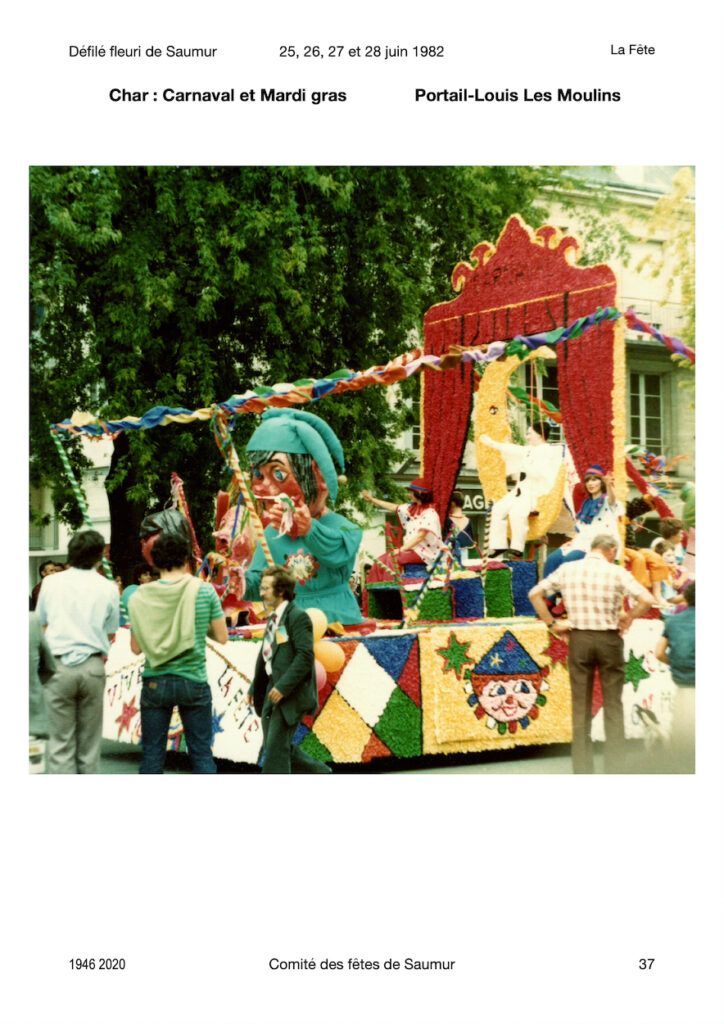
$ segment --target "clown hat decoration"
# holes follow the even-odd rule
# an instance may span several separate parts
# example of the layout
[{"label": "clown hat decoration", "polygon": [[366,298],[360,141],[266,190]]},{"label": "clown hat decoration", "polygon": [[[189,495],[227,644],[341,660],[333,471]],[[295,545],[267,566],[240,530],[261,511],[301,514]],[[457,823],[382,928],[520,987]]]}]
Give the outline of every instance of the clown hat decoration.
[{"label": "clown hat decoration", "polygon": [[540,710],[547,702],[547,698],[540,692],[549,686],[544,680],[550,671],[547,666],[542,668],[535,662],[510,631],[506,631],[498,642],[492,646],[470,673],[470,682],[466,684],[468,701],[477,718],[486,720],[487,727],[496,730],[501,736],[507,733],[514,734],[519,728],[526,729],[539,718]]},{"label": "clown hat decoration", "polygon": [[542,673],[541,667],[535,662],[510,631],[506,631],[501,638],[483,657],[473,669],[471,674],[472,680],[476,677],[505,676],[519,676],[540,677]]}]

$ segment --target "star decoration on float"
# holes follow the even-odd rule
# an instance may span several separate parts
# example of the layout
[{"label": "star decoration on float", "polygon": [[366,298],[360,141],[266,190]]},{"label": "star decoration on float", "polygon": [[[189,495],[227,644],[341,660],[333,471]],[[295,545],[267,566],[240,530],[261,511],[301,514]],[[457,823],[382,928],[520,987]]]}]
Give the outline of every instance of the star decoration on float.
[{"label": "star decoration on float", "polygon": [[124,729],[127,729],[130,734],[131,724],[134,717],[140,711],[135,705],[136,696],[134,696],[130,703],[123,703],[122,713],[114,720],[119,724],[118,735],[119,739]]},{"label": "star decoration on float", "polygon": [[461,679],[461,673],[465,665],[474,663],[474,659],[468,656],[468,650],[472,642],[459,642],[454,633],[451,633],[449,639],[447,648],[437,648],[436,651],[441,657],[445,659],[446,663],[443,669],[444,673],[453,671],[457,679]]},{"label": "star decoration on float", "polygon": [[560,637],[552,635],[551,636],[548,646],[542,653],[551,660],[551,665],[560,664],[565,666],[568,660],[569,652],[568,644]]},{"label": "star decoration on float", "polygon": [[219,733],[225,732],[221,724],[221,721],[226,712],[222,711],[221,713],[212,712],[212,737]]},{"label": "star decoration on float", "polygon": [[651,675],[643,666],[644,656],[636,657],[631,650],[624,668],[626,682],[632,683],[635,691],[636,691],[640,682]]}]

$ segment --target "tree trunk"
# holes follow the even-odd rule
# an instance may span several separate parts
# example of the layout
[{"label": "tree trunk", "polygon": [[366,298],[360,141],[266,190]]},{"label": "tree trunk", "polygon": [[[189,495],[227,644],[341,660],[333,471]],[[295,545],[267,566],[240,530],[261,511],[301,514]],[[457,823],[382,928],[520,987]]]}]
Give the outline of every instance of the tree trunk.
[{"label": "tree trunk", "polygon": [[[133,580],[133,567],[142,560],[138,535],[140,524],[145,514],[145,506],[129,501],[126,490],[135,483],[135,471],[132,463],[126,461],[124,467],[119,464],[129,453],[129,444],[127,434],[121,433],[114,441],[113,453],[106,483],[110,512],[111,539],[110,556],[115,575],[121,575],[124,585],[129,585]],[[125,467],[126,473],[122,482],[116,487],[111,486],[113,481]]]}]

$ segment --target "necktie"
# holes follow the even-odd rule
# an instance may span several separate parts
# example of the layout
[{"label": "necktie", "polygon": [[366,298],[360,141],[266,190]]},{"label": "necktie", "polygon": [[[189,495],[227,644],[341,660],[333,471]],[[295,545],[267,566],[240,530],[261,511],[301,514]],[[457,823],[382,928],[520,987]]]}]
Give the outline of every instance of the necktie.
[{"label": "necktie", "polygon": [[268,675],[271,675],[271,668],[272,646],[276,625],[276,614],[272,613],[268,618],[263,640],[262,649],[262,653],[266,669]]}]

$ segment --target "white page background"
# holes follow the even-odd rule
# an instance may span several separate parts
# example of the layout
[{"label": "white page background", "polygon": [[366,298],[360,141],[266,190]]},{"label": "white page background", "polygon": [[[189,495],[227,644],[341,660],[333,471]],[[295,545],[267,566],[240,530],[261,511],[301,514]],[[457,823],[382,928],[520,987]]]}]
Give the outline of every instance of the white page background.
[{"label": "white page background", "polygon": [[[11,19],[6,36],[3,287],[6,354],[3,523],[6,553],[4,734],[3,959],[0,1017],[15,1024],[115,1024],[122,1021],[237,1024],[500,1021],[551,1024],[717,1024],[722,1019],[721,972],[721,538],[714,533],[721,503],[720,376],[722,267],[720,26],[709,4],[688,3],[405,5],[372,1],[354,8],[335,4],[38,4]],[[27,449],[27,165],[84,163],[165,164],[693,164],[697,165],[699,509],[699,689],[696,776],[604,777],[510,776],[340,776],[324,781],[246,776],[148,778],[134,783],[124,776],[38,778],[25,775],[25,565]],[[347,103],[325,105],[110,103],[106,93],[115,86],[131,89],[313,88],[346,90]],[[416,88],[618,89],[623,102],[612,104],[414,104]],[[282,44],[443,44],[445,61],[282,61],[277,55]],[[455,959],[454,972],[271,972],[271,958]],[[216,60],[117,61],[68,58],[68,45],[218,46]],[[125,972],[71,972],[67,961],[73,956],[125,956]],[[655,45],[656,57],[612,57],[608,46],[632,41]],[[652,972],[637,969],[641,957],[656,957]]]}]

